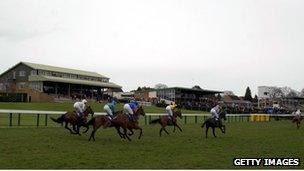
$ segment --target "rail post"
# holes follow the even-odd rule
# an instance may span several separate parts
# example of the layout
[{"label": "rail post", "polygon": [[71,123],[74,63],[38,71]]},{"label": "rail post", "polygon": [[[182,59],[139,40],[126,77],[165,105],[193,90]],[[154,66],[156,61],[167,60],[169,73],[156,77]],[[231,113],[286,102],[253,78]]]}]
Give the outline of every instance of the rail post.
[{"label": "rail post", "polygon": [[149,115],[149,124],[151,121],[151,115]]},{"label": "rail post", "polygon": [[12,113],[10,113],[9,116],[9,126],[12,126]]},{"label": "rail post", "polygon": [[37,114],[37,128],[39,126],[39,122],[40,114]]},{"label": "rail post", "polygon": [[197,116],[195,116],[195,124],[197,124]]},{"label": "rail post", "polygon": [[18,113],[18,126],[20,126],[20,123],[21,115],[22,114]]},{"label": "rail post", "polygon": [[45,117],[45,126],[47,126],[48,114],[46,114]]},{"label": "rail post", "polygon": [[184,118],[184,122],[186,125],[187,121],[187,116],[185,116]]}]

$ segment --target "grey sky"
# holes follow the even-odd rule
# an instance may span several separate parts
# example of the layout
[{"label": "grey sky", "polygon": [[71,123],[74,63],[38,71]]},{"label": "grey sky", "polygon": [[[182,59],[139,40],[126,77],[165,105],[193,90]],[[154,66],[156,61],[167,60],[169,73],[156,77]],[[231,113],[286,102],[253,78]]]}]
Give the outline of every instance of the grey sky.
[{"label": "grey sky", "polygon": [[1,0],[0,5],[0,53],[1,59],[0,72],[4,71],[13,65],[21,61],[33,62],[71,68],[94,71],[110,77],[112,81],[121,85],[125,91],[135,89],[139,86],[153,86],[158,83],[163,83],[169,86],[180,86],[191,87],[196,84],[206,89],[223,90],[231,90],[240,95],[244,95],[246,87],[250,86],[253,92],[257,94],[257,86],[263,85],[276,86],[289,86],[297,90],[304,88],[303,66],[304,62],[303,54],[304,50],[304,0],[183,0],[155,0],[151,1],[137,0],[86,1],[72,0]]}]

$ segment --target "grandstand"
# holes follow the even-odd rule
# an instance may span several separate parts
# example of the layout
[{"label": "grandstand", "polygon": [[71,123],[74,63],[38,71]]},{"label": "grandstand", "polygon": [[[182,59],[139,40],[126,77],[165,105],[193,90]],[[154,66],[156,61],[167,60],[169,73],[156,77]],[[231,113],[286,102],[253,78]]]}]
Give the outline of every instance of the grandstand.
[{"label": "grandstand", "polygon": [[122,87],[114,83],[108,81],[111,79],[95,72],[72,69],[26,62],[19,62],[19,63],[10,68],[0,75],[0,92],[5,93],[15,94],[21,93],[26,94],[25,101],[46,102],[52,102],[56,100],[65,99],[67,100],[79,98],[97,99],[101,98],[105,89],[119,89]]}]

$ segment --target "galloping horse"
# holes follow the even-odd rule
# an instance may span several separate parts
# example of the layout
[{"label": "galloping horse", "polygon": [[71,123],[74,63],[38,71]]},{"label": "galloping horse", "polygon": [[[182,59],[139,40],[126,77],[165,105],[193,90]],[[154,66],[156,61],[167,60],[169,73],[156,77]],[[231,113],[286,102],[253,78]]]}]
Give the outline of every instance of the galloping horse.
[{"label": "galloping horse", "polygon": [[[76,134],[80,135],[79,131],[81,126],[87,127],[86,128],[86,129],[83,133],[87,132],[89,128],[86,123],[87,122],[87,118],[89,114],[92,114],[93,117],[94,113],[91,107],[89,106],[87,106],[87,107],[83,113],[84,114],[82,119],[80,121],[77,119],[77,115],[75,111],[71,112],[67,112],[56,119],[52,118],[51,118],[54,122],[61,123],[65,122],[65,128],[69,130],[71,134]],[[68,127],[68,123],[70,123],[73,127],[74,132]]]},{"label": "galloping horse", "polygon": [[207,137],[209,127],[211,127],[213,132],[214,137],[216,137],[215,133],[215,129],[216,127],[221,128],[219,129],[223,132],[221,133],[225,133],[226,129],[225,130],[225,125],[223,125],[222,120],[222,119],[226,120],[226,111],[221,111],[219,115],[219,122],[215,122],[217,121],[213,118],[209,118],[205,121],[201,127],[204,128],[205,125],[206,127],[206,139]]},{"label": "galloping horse", "polygon": [[292,123],[296,123],[297,127],[298,130],[300,127],[300,125],[302,118],[300,115],[295,115],[297,116],[294,116],[293,120],[292,118]]},{"label": "galloping horse", "polygon": [[[140,106],[135,110],[134,115],[135,115],[136,121],[132,122],[130,121],[128,116],[121,111],[116,113],[118,114],[116,116],[110,123],[112,123],[110,125],[108,124],[110,120],[109,119],[107,116],[101,116],[95,117],[90,120],[87,125],[93,125],[93,130],[89,139],[89,141],[90,141],[92,137],[95,142],[95,133],[99,127],[103,126],[103,128],[111,127],[115,127],[120,137],[125,139],[126,138],[130,141],[132,140],[128,137],[127,130],[128,129],[132,132],[128,135],[132,135],[134,133],[133,130],[134,129],[138,129],[140,130],[140,134],[138,138],[139,139],[141,138],[142,134],[142,128],[138,126],[138,123],[139,115],[145,115],[145,113],[142,106]],[[121,133],[120,131],[120,127],[122,127],[124,132],[125,133]]]},{"label": "galloping horse", "polygon": [[[92,117],[92,118],[89,122],[88,121],[86,125],[89,127],[89,125],[93,125],[93,130],[89,139],[89,141],[90,141],[92,137],[95,142],[95,132],[102,126],[104,129],[108,127],[115,127],[119,135],[122,138],[124,138],[120,131],[119,130],[119,126],[114,126],[112,122],[109,118],[109,117],[105,115],[101,115],[101,116]],[[124,112],[122,111],[118,111],[114,113],[114,118],[115,118],[117,114],[122,113]]]},{"label": "galloping horse", "polygon": [[160,137],[163,130],[164,131],[168,134],[169,134],[167,130],[164,128],[167,126],[174,126],[174,128],[173,132],[175,132],[175,127],[177,127],[182,133],[182,130],[178,125],[176,121],[177,116],[178,117],[182,119],[182,114],[180,109],[176,110],[173,110],[173,114],[174,120],[173,120],[168,116],[163,116],[158,119],[153,120],[149,123],[151,124],[155,123],[159,123],[161,126],[161,128],[159,132]]}]

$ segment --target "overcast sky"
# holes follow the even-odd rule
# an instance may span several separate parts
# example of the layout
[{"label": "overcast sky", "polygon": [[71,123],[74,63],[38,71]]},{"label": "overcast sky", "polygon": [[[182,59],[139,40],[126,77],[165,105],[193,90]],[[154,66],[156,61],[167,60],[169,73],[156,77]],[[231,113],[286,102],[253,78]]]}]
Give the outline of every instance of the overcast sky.
[{"label": "overcast sky", "polygon": [[230,90],[239,95],[244,95],[247,85],[251,88],[253,94],[257,94],[257,86],[265,85],[272,86],[288,86],[297,90],[304,88],[303,66],[304,62],[304,0],[298,0],[136,0],[113,0],[109,1],[65,0],[0,0],[0,73],[21,61],[39,63],[84,70],[94,71],[104,75],[110,77],[112,82],[122,85],[124,91],[135,89],[139,86],[153,86],[158,83],[163,83],[169,86],[176,86],[191,87],[198,85],[205,89],[218,90]]}]

